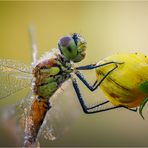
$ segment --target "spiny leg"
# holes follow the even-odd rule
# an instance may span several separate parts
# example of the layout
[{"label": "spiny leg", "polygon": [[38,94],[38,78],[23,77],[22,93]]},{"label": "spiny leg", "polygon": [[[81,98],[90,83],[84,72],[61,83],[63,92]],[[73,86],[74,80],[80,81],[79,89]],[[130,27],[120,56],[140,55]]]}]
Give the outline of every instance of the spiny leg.
[{"label": "spiny leg", "polygon": [[97,83],[97,79],[95,82],[92,86],[89,84],[82,74],[78,71],[75,72],[76,76],[80,79],[89,90],[92,91],[96,90],[105,79],[109,74],[117,68],[118,68],[118,66],[116,63],[114,68],[113,68],[105,74],[103,78],[98,82]]},{"label": "spiny leg", "polygon": [[76,70],[90,70],[101,67],[106,65],[113,64],[123,64],[123,62],[118,62],[110,61],[112,62],[107,62],[99,65],[95,64],[92,64],[84,66],[76,67]]},{"label": "spiny leg", "polygon": [[34,66],[34,65],[37,61],[37,53],[38,51],[37,46],[35,41],[34,28],[31,24],[29,27],[29,34],[30,40],[32,51],[32,66]]},{"label": "spiny leg", "polygon": [[137,112],[138,108],[137,107],[133,109],[131,108],[129,108],[125,106],[122,107],[124,108],[134,112]]},{"label": "spiny leg", "polygon": [[99,104],[89,107],[88,106],[88,110],[93,109],[97,107],[100,107],[105,104],[109,103],[109,101],[104,101],[106,102],[103,102]]},{"label": "spiny leg", "polygon": [[98,81],[96,80],[92,86],[93,87],[95,87]]},{"label": "spiny leg", "polygon": [[[75,78],[72,78],[72,83],[76,93],[81,106],[83,110],[86,114],[91,114],[95,113],[102,112],[114,109],[123,107],[121,106],[116,106],[104,109],[98,110],[89,111],[89,110],[97,108],[97,110],[100,105],[100,104],[90,107],[87,107],[80,92],[79,87]],[[101,104],[103,105],[107,103],[109,102],[107,101],[103,103]]]},{"label": "spiny leg", "polygon": [[[100,106],[105,104],[109,103],[109,101],[105,101],[105,102],[98,104],[88,108],[89,110]],[[118,106],[126,109],[130,111],[137,112],[138,109],[136,108],[132,109],[134,108],[129,108],[125,106],[122,105]],[[106,109],[105,108],[105,110],[106,110]]]}]

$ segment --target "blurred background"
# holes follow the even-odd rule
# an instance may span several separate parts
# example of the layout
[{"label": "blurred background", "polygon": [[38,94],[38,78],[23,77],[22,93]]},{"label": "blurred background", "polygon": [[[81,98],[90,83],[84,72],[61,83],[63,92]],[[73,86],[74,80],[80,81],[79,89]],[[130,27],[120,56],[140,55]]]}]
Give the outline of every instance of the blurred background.
[{"label": "blurred background", "polygon": [[[133,52],[138,51],[148,54],[148,2],[81,2],[75,1],[77,2],[31,2],[27,2],[0,2],[0,58],[13,59],[29,64],[31,63],[31,50],[28,32],[29,25],[33,25],[35,28],[35,36],[39,52],[39,56],[50,49],[57,47],[57,41],[61,36],[76,32],[81,34],[87,40],[87,55],[85,60],[77,65],[84,65],[97,62],[103,58],[118,52]],[[146,119],[144,120],[137,114],[124,109],[117,110],[91,115],[84,115],[78,103],[76,107],[70,108],[70,112],[75,112],[77,108],[80,113],[79,117],[71,125],[68,131],[67,131],[59,138],[53,141],[44,140],[41,135],[39,138],[41,146],[66,146],[70,147],[81,146],[114,146],[148,146],[148,116],[147,114],[148,110],[145,106],[144,114]],[[5,129],[1,123],[0,128],[0,146],[17,146],[14,138],[6,128]],[[0,100],[0,108],[4,107],[8,105],[14,104],[24,96],[28,90],[16,94],[4,99]],[[92,93],[89,91],[79,82],[82,93],[85,97],[93,103],[93,99],[97,98],[98,99],[104,96],[98,91]],[[76,100],[76,96],[71,86],[67,88],[63,91],[63,95],[60,99],[67,97],[70,100]],[[84,74],[91,83],[95,80],[95,72],[93,78],[91,72],[85,72]],[[70,91],[70,95],[66,93]],[[64,100],[63,103],[67,104]]]}]

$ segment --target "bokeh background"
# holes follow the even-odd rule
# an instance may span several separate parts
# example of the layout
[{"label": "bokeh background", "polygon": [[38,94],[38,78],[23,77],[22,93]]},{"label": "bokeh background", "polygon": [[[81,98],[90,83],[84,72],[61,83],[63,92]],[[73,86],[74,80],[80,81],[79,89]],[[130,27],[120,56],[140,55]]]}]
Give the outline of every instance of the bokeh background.
[{"label": "bokeh background", "polygon": [[[31,63],[31,51],[28,33],[28,28],[31,23],[35,28],[35,36],[39,52],[39,56],[46,51],[58,46],[57,45],[57,41],[60,36],[75,32],[79,33],[87,40],[87,55],[85,60],[77,65],[84,65],[96,62],[105,57],[118,52],[132,52],[139,51],[148,54],[148,2],[85,2],[81,1],[69,2],[50,2],[45,2],[0,2],[0,58],[8,58],[18,60],[28,64]],[[114,146],[148,146],[148,116],[147,114],[148,110],[145,106],[144,114],[146,119],[144,120],[137,114],[124,109],[101,113],[93,115],[86,115],[81,111],[79,118],[72,124],[70,129],[55,141],[47,141],[40,136],[41,146],[85,146]],[[4,129],[2,123],[0,126],[0,146],[17,146],[13,136],[9,133],[10,131]],[[16,103],[25,93],[23,92],[16,95],[11,96],[0,101],[0,108]],[[80,84],[82,92],[86,98],[90,99],[102,97],[98,92],[91,93],[81,84]],[[76,99],[76,96],[72,88],[68,87],[62,94],[68,97],[68,99]],[[90,72],[85,72],[86,76],[91,83],[95,79]],[[75,112],[75,107],[70,109],[70,111]],[[68,91],[70,95],[65,94]]]}]

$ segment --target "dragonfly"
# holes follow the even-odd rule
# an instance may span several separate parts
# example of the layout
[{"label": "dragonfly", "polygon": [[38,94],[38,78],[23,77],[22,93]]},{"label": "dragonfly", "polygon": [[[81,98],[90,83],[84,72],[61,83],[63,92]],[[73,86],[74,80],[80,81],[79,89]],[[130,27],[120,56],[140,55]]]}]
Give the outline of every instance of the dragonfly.
[{"label": "dragonfly", "polygon": [[[23,105],[25,120],[25,125],[24,146],[27,147],[35,145],[39,134],[40,129],[41,129],[46,116],[48,111],[52,109],[51,105],[50,100],[55,93],[59,90],[64,82],[71,80],[75,91],[78,96],[79,102],[84,112],[89,114],[96,112],[97,106],[87,107],[84,102],[83,98],[79,97],[80,92],[77,81],[75,76],[80,77],[76,74],[80,71],[77,69],[93,69],[110,64],[121,64],[116,62],[109,62],[104,64],[98,65],[94,64],[88,65],[81,67],[75,67],[73,63],[78,63],[84,59],[86,54],[86,42],[83,37],[76,33],[61,37],[58,41],[58,48],[53,50],[46,53],[37,61],[37,47],[33,35],[32,31],[30,31],[31,40],[32,46],[32,57],[33,61],[31,66],[18,62],[14,60],[4,59],[0,59],[0,76],[1,82],[0,89],[1,87],[0,99],[5,98],[26,87],[31,86],[32,93],[28,97],[27,95],[27,100],[23,99]],[[94,88],[97,89],[99,85],[94,86]],[[101,80],[103,81],[107,75]],[[51,135],[52,139],[55,137]]]},{"label": "dragonfly", "polygon": [[[31,81],[29,81],[32,85],[32,91],[33,93],[31,107],[27,116],[25,130],[24,142],[24,146],[32,146],[36,141],[39,131],[40,130],[46,115],[49,110],[51,109],[50,98],[54,95],[64,82],[71,80],[79,102],[85,114],[92,114],[106,111],[118,108],[125,108],[132,111],[137,111],[137,109],[131,109],[141,104],[140,113],[141,113],[143,108],[147,101],[147,91],[145,94],[145,90],[147,87],[147,79],[148,81],[147,72],[147,56],[139,56],[132,58],[133,56],[129,54],[114,55],[102,60],[97,63],[84,66],[76,67],[75,68],[74,63],[78,63],[84,59],[86,54],[86,42],[83,37],[76,33],[61,37],[58,41],[58,48],[54,49],[50,52],[46,53],[42,59],[37,61],[36,58],[37,49],[33,39],[32,41],[33,55],[32,54],[33,60],[32,67],[28,69],[28,67],[16,64],[11,63],[16,63],[8,60],[1,60],[1,71],[5,72],[9,72],[9,78],[15,74],[10,73],[12,69],[17,71],[18,73],[22,72],[24,73],[23,77],[15,73],[16,80],[17,88],[15,87],[10,88],[5,86],[0,96],[2,98],[6,97],[18,90],[28,86],[28,83],[27,84],[23,82],[24,80],[23,78],[27,79],[31,77]],[[80,89],[78,85],[76,77],[80,79],[83,83],[90,91],[94,91],[100,86],[106,96],[107,96],[108,100],[102,103],[94,105],[88,107],[85,102],[85,100],[81,93]],[[139,76],[139,72],[133,70],[135,65],[133,63],[138,64],[141,69],[145,68],[141,75],[145,72],[145,77],[136,83],[134,83],[136,87],[138,87],[137,91],[140,98],[134,98],[134,92],[131,92],[132,88],[127,88],[128,84],[123,85],[125,74],[129,75],[128,74],[128,70],[132,73],[129,77],[128,82],[132,75],[135,77]],[[92,70],[92,68],[96,70],[97,79],[92,86],[89,84],[80,71],[83,70]],[[115,106],[103,109],[100,107],[110,102]],[[140,57],[142,61],[135,63],[136,59]],[[128,65],[133,68],[127,70]],[[141,66],[141,63],[144,64],[144,66]],[[138,91],[141,90],[141,92]]]}]

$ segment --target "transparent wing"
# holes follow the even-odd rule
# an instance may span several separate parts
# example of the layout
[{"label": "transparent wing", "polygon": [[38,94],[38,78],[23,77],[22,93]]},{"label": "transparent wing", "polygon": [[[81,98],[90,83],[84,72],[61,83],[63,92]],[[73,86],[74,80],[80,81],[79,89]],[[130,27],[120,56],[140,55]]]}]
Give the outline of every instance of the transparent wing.
[{"label": "transparent wing", "polygon": [[21,98],[16,104],[12,104],[1,109],[0,112],[0,119],[1,127],[5,133],[6,136],[11,138],[9,138],[9,139],[14,142],[11,145],[11,146],[16,147],[20,146],[21,147],[23,143],[24,135],[24,130],[25,122],[27,114],[27,109],[29,109],[31,105],[32,97],[31,98],[32,94],[30,91],[25,97],[26,98]]},{"label": "transparent wing", "polygon": [[29,32],[30,42],[32,50],[32,66],[34,66],[36,64],[37,60],[38,49],[35,41],[35,29],[33,25],[29,25]]},{"label": "transparent wing", "polygon": [[[49,144],[47,141],[55,140],[56,139],[65,135],[63,134],[70,128],[72,124],[74,124],[76,120],[80,117],[80,113],[82,113],[82,111],[73,91],[72,85],[68,83],[63,85],[50,100],[52,107],[48,112],[41,128],[40,131],[39,136],[38,134],[39,141],[42,141],[41,145],[45,147],[44,140],[50,145],[50,141]],[[24,137],[25,122],[27,121],[27,117],[30,112],[31,105],[33,100],[32,93],[29,93],[25,98],[20,100],[17,104],[7,107],[0,112],[2,114],[0,120],[3,124],[3,128],[7,129],[6,132],[10,135],[15,138],[18,144],[17,146],[22,146],[23,141]],[[69,86],[67,89],[67,85]]]},{"label": "transparent wing", "polygon": [[6,59],[0,59],[0,99],[4,98],[14,93],[19,90],[28,86],[31,84],[32,75],[31,74],[31,67],[29,66],[14,60]]}]

